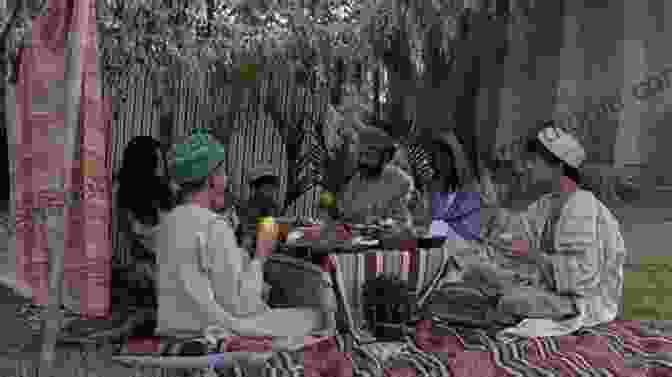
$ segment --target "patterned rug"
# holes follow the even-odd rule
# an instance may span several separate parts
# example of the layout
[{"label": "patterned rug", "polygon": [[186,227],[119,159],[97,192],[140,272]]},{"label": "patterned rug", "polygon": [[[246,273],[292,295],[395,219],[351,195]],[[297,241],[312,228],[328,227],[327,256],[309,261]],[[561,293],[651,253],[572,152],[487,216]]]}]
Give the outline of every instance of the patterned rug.
[{"label": "patterned rug", "polygon": [[[434,328],[430,339],[408,339],[404,342],[390,343],[376,343],[357,347],[349,353],[344,352],[344,344],[340,338],[296,352],[280,352],[259,367],[238,366],[219,370],[208,376],[271,377],[508,377],[577,377],[666,377],[672,375],[672,326],[657,321],[653,323],[641,323],[634,321],[616,321],[609,324],[582,330],[575,335],[555,338],[516,339],[507,343],[497,342],[483,330]],[[172,370],[150,368],[115,370],[104,368],[96,372],[101,376],[174,376],[181,375]],[[28,372],[21,372],[17,371],[16,376],[31,376]],[[193,376],[200,376],[203,371],[194,372]]]},{"label": "patterned rug", "polygon": [[637,321],[615,321],[608,324],[582,330],[571,336],[550,338],[514,339],[506,343],[496,341],[483,330],[434,328],[430,339],[419,341],[415,344],[407,343],[403,350],[392,358],[398,365],[388,365],[385,376],[404,377],[409,376],[500,377],[509,376],[532,377],[540,376],[555,377],[597,376],[602,377],[655,377],[672,376],[672,332],[667,328],[660,329],[660,323],[641,323]]},{"label": "patterned rug", "polygon": [[316,348],[305,352],[279,353],[265,364],[263,370],[251,371],[237,370],[236,376],[269,376],[288,377],[292,376],[375,377],[437,377],[441,376],[460,377],[594,377],[663,377],[672,375],[672,334],[656,328],[650,324],[633,321],[616,321],[609,324],[582,330],[575,335],[552,338],[514,339],[508,342],[497,342],[483,330],[472,329],[433,328],[431,339],[393,343],[378,343],[357,347],[345,358],[333,356],[345,354],[336,351],[343,345],[330,344],[320,350]]}]

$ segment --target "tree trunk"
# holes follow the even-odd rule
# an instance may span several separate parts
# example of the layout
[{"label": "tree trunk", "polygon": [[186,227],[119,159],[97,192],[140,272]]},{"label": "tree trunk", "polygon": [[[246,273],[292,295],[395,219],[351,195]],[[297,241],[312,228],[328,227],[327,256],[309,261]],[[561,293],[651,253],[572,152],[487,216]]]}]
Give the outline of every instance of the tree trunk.
[{"label": "tree trunk", "polygon": [[375,119],[379,119],[381,116],[381,102],[380,98],[381,94],[381,84],[382,78],[381,65],[377,62],[373,71],[373,81],[374,103],[374,115]]},{"label": "tree trunk", "polygon": [[477,107],[477,117],[476,121],[478,142],[476,148],[480,156],[488,160],[494,157],[495,151],[497,130],[500,118],[500,99],[501,89],[504,83],[504,63],[508,48],[508,25],[506,19],[498,18],[485,25],[482,31],[480,40],[489,40],[487,47],[480,53],[481,59],[480,69],[482,78]]},{"label": "tree trunk", "polygon": [[483,47],[478,45],[481,41],[474,38],[475,34],[473,29],[478,26],[478,20],[488,16],[481,14],[468,12],[461,17],[462,29],[459,39],[453,42],[455,46],[456,61],[452,77],[452,84],[453,92],[451,98],[454,102],[455,133],[462,144],[469,160],[472,174],[477,174],[479,169],[478,162],[476,126],[476,105],[481,82],[480,77],[480,52]]},{"label": "tree trunk", "polygon": [[391,136],[399,139],[408,135],[409,131],[408,107],[407,98],[414,95],[415,90],[414,79],[415,79],[414,68],[411,60],[409,35],[403,30],[398,31],[392,44],[392,48],[386,52],[386,56],[384,60],[389,79],[388,84],[388,95],[386,106],[387,111],[385,122],[388,126],[386,130]]},{"label": "tree trunk", "polygon": [[343,102],[345,85],[347,77],[346,76],[346,66],[343,58],[338,58],[335,63],[335,79],[331,89],[331,95],[330,102],[335,106],[341,105]]},{"label": "tree trunk", "polygon": [[425,70],[422,80],[422,86],[416,96],[416,133],[424,140],[431,139],[432,135],[445,131],[454,130],[455,125],[453,119],[455,104],[457,80],[453,76],[453,58],[441,50],[442,39],[440,23],[435,22],[424,38],[424,54]]},{"label": "tree trunk", "polygon": [[[507,35],[506,30],[506,21],[502,19],[493,19],[484,11],[466,15],[463,21],[463,35],[457,44],[457,65],[453,79],[453,87],[458,91],[455,100],[455,115],[456,133],[463,144],[470,160],[472,173],[479,179],[483,171],[483,160],[493,153],[498,124],[499,102],[499,95],[503,77],[503,57],[506,52]],[[485,104],[482,108],[480,99],[484,99]]]},{"label": "tree trunk", "polygon": [[[383,66],[388,79],[386,87],[387,91],[386,102],[382,107],[382,113],[380,117],[385,130],[393,137],[400,139],[408,135],[409,131],[407,97],[414,95],[408,84],[413,84],[414,74],[414,67],[412,63],[409,35],[403,22],[393,35],[389,45],[373,36],[372,40],[376,46],[377,54],[381,55]],[[401,2],[396,2],[396,18],[400,20],[407,18],[404,7]]]},{"label": "tree trunk", "polygon": [[8,138],[8,129],[6,109],[6,81],[3,76],[0,91],[0,140],[0,162],[0,211],[5,212],[8,210],[10,197],[10,175],[9,171],[10,167],[9,161]]},{"label": "tree trunk", "polygon": [[463,91],[457,99],[455,116],[456,124],[456,134],[463,145],[471,164],[470,168],[475,176],[480,170],[477,146],[476,123],[477,100],[480,87],[480,57],[475,56],[468,60],[472,68],[465,73],[466,77],[464,83]]}]

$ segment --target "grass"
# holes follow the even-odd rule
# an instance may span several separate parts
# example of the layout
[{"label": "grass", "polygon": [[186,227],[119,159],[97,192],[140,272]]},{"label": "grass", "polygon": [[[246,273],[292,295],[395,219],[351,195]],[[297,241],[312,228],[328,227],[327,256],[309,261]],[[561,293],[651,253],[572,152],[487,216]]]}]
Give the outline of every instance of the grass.
[{"label": "grass", "polygon": [[626,269],[624,276],[623,309],[623,318],[630,320],[672,320],[672,297],[668,294],[672,286],[672,257],[662,256],[664,257],[640,257],[636,268]]}]

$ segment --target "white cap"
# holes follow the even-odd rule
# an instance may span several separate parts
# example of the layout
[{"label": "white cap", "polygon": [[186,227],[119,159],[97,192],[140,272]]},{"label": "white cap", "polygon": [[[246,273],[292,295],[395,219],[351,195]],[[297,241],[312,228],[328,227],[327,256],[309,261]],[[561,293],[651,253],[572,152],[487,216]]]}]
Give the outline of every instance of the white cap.
[{"label": "white cap", "polygon": [[586,157],[585,150],[576,138],[558,127],[546,127],[539,132],[537,137],[546,148],[557,157],[572,167],[577,168],[583,163]]}]

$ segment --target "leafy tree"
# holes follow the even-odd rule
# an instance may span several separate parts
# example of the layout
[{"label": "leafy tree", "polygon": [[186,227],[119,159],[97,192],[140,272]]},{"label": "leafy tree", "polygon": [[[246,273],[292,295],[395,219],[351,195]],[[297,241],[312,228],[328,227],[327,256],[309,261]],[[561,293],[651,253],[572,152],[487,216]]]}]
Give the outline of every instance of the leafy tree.
[{"label": "leafy tree", "polygon": [[[331,102],[338,107],[346,96],[358,95],[362,103],[370,108],[373,118],[393,135],[402,140],[421,139],[427,129],[435,127],[437,119],[456,132],[476,163],[479,157],[473,118],[480,77],[478,67],[494,50],[500,55],[505,51],[503,26],[509,21],[510,6],[508,0],[460,2],[444,0],[423,1],[411,0],[324,0],[307,2],[294,0],[98,0],[99,38],[106,87],[111,97],[123,99],[128,95],[120,91],[120,82],[134,79],[133,75],[149,74],[161,92],[157,105],[162,107],[161,134],[165,142],[171,142],[176,76],[187,75],[194,86],[204,82],[208,76],[215,77],[215,87],[232,85],[234,102],[228,111],[215,114],[211,120],[215,124],[232,125],[245,91],[254,88],[260,59],[282,58],[298,83],[332,87]],[[261,104],[274,120],[288,146],[288,154],[299,156],[296,141],[306,142],[308,130],[298,131],[300,127],[319,128],[323,121],[282,110],[270,97],[271,102]],[[3,21],[13,35],[29,28],[29,17],[5,17]],[[225,143],[235,130],[212,127]],[[293,173],[305,168],[306,162],[300,158],[292,162]],[[292,196],[308,186],[297,183]],[[5,50],[9,54],[17,49],[13,47]],[[494,37],[497,43],[485,43]],[[16,0],[15,4],[28,3]]]},{"label": "leafy tree", "polygon": [[[466,7],[467,2],[454,2],[432,1],[418,2],[398,0],[385,2],[375,23],[371,23],[371,42],[376,57],[382,61],[382,68],[388,77],[388,106],[384,107],[381,115],[386,118],[390,133],[398,137],[410,136],[419,138],[421,142],[438,127],[455,132],[469,151],[475,170],[478,171],[479,150],[476,144],[475,123],[475,107],[481,76],[479,62],[493,54],[505,53],[505,34],[503,27],[511,20],[509,1],[481,2],[481,6]],[[492,124],[491,131],[494,135],[496,124]]]}]

